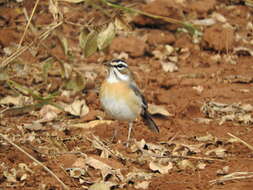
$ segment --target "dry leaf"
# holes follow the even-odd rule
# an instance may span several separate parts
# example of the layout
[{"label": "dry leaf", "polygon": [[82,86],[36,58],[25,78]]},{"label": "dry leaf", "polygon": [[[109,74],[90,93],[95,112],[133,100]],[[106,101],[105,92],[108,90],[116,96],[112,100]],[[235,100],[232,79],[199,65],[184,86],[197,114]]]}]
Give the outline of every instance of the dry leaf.
[{"label": "dry leaf", "polygon": [[86,171],[84,169],[80,168],[71,168],[69,169],[68,169],[70,176],[71,177],[75,178],[79,178],[84,175],[85,175]]},{"label": "dry leaf", "polygon": [[[73,72],[75,73],[71,75],[70,72],[65,72],[65,76],[70,79],[66,82],[65,87],[67,88],[65,89],[71,90],[77,92],[83,90],[86,84],[86,82],[83,77],[79,72]],[[65,71],[67,71],[66,68]]]},{"label": "dry leaf", "polygon": [[17,96],[7,96],[1,99],[0,100],[0,104],[9,105],[9,104],[17,106],[21,106],[24,105],[25,101],[27,101],[28,98],[21,95]]},{"label": "dry leaf", "polygon": [[168,173],[170,169],[171,170],[173,168],[173,164],[170,162],[169,161],[168,165],[164,166],[158,163],[152,161],[152,162],[149,163],[149,168],[153,171],[159,171],[159,173],[164,174]]},{"label": "dry leaf", "polygon": [[192,152],[196,153],[200,153],[202,151],[200,149],[203,145],[203,143],[201,143],[199,144],[190,145],[186,144],[181,144],[182,146],[187,148]]},{"label": "dry leaf", "polygon": [[89,30],[85,28],[80,32],[79,39],[79,45],[81,49],[84,49],[87,41],[87,37],[89,33]]},{"label": "dry leaf", "polygon": [[128,25],[126,21],[125,23],[124,20],[118,17],[117,16],[114,22],[116,29],[117,30],[130,31],[131,29],[130,25]]},{"label": "dry leaf", "polygon": [[148,189],[150,182],[151,181],[143,181],[141,182],[136,182],[134,186],[136,189]]},{"label": "dry leaf", "polygon": [[88,190],[110,190],[110,186],[105,182],[99,182],[97,183],[96,183],[90,186]]},{"label": "dry leaf", "polygon": [[64,108],[64,110],[72,115],[76,116],[80,116],[81,117],[85,115],[89,112],[89,109],[87,105],[86,104],[85,100],[75,100],[72,104],[68,105],[67,104]]},{"label": "dry leaf", "polygon": [[71,124],[71,127],[81,128],[88,129],[96,127],[97,125],[106,124],[108,125],[112,123],[114,121],[110,120],[93,120],[95,121],[91,121],[86,123],[81,123]]},{"label": "dry leaf", "polygon": [[174,50],[173,46],[167,45],[165,45],[166,55],[168,56],[172,54]]},{"label": "dry leaf", "polygon": [[149,110],[150,114],[155,115],[160,115],[168,117],[173,115],[170,113],[162,106],[161,105],[149,104],[148,107],[148,112]]},{"label": "dry leaf", "polygon": [[218,21],[223,23],[227,22],[227,20],[222,14],[215,12],[212,14],[212,18],[213,18]]},{"label": "dry leaf", "polygon": [[94,30],[90,32],[87,36],[87,38],[84,44],[84,56],[87,57],[88,57],[97,51],[98,46],[97,41],[98,33]]},{"label": "dry leaf", "polygon": [[206,164],[202,162],[198,163],[196,167],[201,170],[205,169],[207,164]]},{"label": "dry leaf", "polygon": [[162,68],[165,72],[174,72],[178,71],[178,68],[176,64],[172,62],[161,62]]},{"label": "dry leaf", "polygon": [[204,87],[200,85],[197,86],[191,87],[199,93],[202,93],[204,89]]},{"label": "dry leaf", "polygon": [[153,174],[152,173],[138,172],[129,172],[127,175],[127,181],[140,180],[150,180],[153,176]]},{"label": "dry leaf", "polygon": [[5,170],[4,172],[3,170],[3,175],[6,179],[8,183],[9,182],[13,183],[17,182],[16,177],[17,172],[15,168],[12,168],[10,172]]},{"label": "dry leaf", "polygon": [[41,118],[42,117],[39,121],[38,119],[37,122],[46,122],[53,121],[56,117],[57,119],[58,114],[62,112],[63,111],[51,105],[46,105],[44,106],[43,106],[39,113],[40,113]]},{"label": "dry leaf", "polygon": [[112,23],[110,23],[105,30],[104,30],[98,34],[97,39],[97,45],[100,51],[101,50],[105,48],[109,45],[110,45],[111,42],[115,36],[115,25]]},{"label": "dry leaf", "polygon": [[227,175],[229,172],[229,166],[225,166],[221,169],[217,170],[216,174],[217,172],[217,175]]},{"label": "dry leaf", "polygon": [[214,153],[217,157],[221,157],[221,158],[226,156],[226,152],[227,150],[223,148],[218,148],[210,150],[205,153],[206,155],[210,155]]},{"label": "dry leaf", "polygon": [[[86,160],[83,158],[77,158],[76,160],[72,165],[73,168],[85,168]],[[87,157],[86,154],[85,156]]]},{"label": "dry leaf", "polygon": [[230,75],[223,78],[224,81],[228,81],[230,83],[238,83],[249,84],[253,82],[253,77],[251,76],[234,75],[233,75]]},{"label": "dry leaf", "polygon": [[207,117],[212,118],[218,118],[218,119],[220,123],[221,124],[227,121],[234,121],[239,123],[248,124],[248,125],[253,123],[253,119],[251,113],[253,108],[252,107],[250,104],[242,104],[238,103],[228,104],[221,103],[209,101],[209,102],[204,103],[204,104],[201,108],[201,110]]},{"label": "dry leaf", "polygon": [[183,160],[177,163],[179,168],[183,170],[190,168],[188,169],[194,169],[195,171],[196,167],[192,164],[192,162],[188,160]]},{"label": "dry leaf", "polygon": [[103,162],[92,157],[89,157],[85,159],[85,163],[90,166],[96,169],[100,169],[99,170],[107,172],[109,170],[111,170],[114,169],[110,166],[104,163]]},{"label": "dry leaf", "polygon": [[45,127],[40,123],[35,121],[33,122],[28,124],[24,124],[23,128],[34,131],[39,131],[45,129]]}]

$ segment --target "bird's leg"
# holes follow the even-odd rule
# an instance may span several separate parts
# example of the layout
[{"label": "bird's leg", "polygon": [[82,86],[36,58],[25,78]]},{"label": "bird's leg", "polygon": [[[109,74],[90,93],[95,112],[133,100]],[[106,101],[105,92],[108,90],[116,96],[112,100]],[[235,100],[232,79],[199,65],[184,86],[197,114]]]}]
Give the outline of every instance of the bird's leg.
[{"label": "bird's leg", "polygon": [[115,140],[118,132],[117,128],[115,129],[114,130],[113,135],[111,139],[112,144]]},{"label": "bird's leg", "polygon": [[127,148],[129,145],[131,134],[133,123],[134,122],[129,122],[128,126],[129,125],[128,132],[127,145],[126,143]]}]

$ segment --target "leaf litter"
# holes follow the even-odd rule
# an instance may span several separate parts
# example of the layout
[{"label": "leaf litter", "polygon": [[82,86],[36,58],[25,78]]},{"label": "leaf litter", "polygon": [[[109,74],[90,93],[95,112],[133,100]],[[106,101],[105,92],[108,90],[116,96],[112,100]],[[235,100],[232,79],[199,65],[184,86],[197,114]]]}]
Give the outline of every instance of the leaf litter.
[{"label": "leaf litter", "polygon": [[253,123],[252,113],[253,109],[253,106],[250,104],[246,104],[236,103],[228,104],[210,101],[209,102],[205,102],[201,108],[201,110],[205,115],[207,117],[218,121],[220,125],[228,121],[236,122],[240,124],[249,125]]}]

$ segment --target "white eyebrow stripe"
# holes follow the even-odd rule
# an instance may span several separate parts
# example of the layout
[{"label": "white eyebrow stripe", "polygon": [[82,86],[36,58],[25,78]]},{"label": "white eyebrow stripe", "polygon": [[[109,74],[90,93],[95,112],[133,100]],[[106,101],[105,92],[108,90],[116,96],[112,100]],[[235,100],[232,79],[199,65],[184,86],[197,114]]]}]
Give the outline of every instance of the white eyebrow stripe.
[{"label": "white eyebrow stripe", "polygon": [[125,61],[119,60],[113,60],[111,63],[111,65],[116,67],[118,67],[116,66],[121,64],[125,66],[126,67],[128,67],[127,63]]}]

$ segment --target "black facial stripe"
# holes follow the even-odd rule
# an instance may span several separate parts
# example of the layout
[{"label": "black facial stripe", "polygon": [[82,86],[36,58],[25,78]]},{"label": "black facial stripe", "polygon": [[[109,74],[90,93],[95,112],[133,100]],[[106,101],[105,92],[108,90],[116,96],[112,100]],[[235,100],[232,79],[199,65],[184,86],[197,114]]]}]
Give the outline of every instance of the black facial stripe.
[{"label": "black facial stripe", "polygon": [[121,62],[125,63],[126,62],[122,59],[115,59],[111,61],[114,62],[120,63]]},{"label": "black facial stripe", "polygon": [[113,71],[114,74],[116,78],[120,81],[121,80],[115,71]]}]

